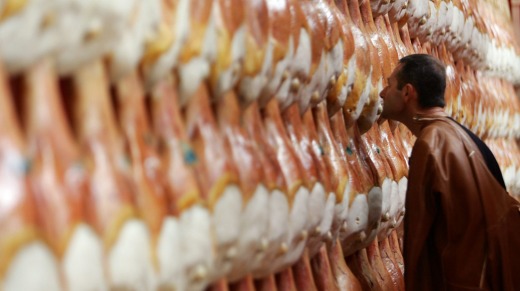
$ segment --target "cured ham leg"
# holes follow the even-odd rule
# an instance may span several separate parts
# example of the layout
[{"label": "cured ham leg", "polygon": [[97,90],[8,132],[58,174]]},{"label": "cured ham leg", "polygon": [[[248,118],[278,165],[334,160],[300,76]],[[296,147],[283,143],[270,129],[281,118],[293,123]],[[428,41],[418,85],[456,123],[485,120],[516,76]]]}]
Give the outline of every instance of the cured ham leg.
[{"label": "cured ham leg", "polygon": [[404,290],[404,277],[395,258],[395,254],[393,252],[389,242],[389,240],[392,238],[388,237],[379,242],[379,249],[382,261],[389,275],[396,290]]},{"label": "cured ham leg", "polygon": [[150,249],[149,232],[144,222],[136,218],[137,212],[134,206],[133,193],[129,184],[129,169],[123,147],[123,140],[119,134],[110,100],[105,73],[102,64],[97,62],[90,65],[77,72],[72,79],[73,116],[79,143],[86,161],[86,169],[89,174],[90,191],[86,205],[87,214],[90,222],[102,240],[104,251],[104,263],[111,288],[129,288],[136,285],[142,288],[153,288],[155,280]]},{"label": "cured ham leg", "polygon": [[331,116],[340,108],[344,107],[347,100],[347,96],[351,93],[354,84],[357,64],[357,56],[355,52],[356,46],[350,15],[345,14],[347,10],[345,1],[328,1],[328,4],[331,8],[333,14],[337,17],[338,25],[340,29],[340,36],[343,47],[343,70],[336,80],[335,85],[332,78],[331,80],[332,86],[329,90],[327,97],[328,112]]},{"label": "cured ham leg", "polygon": [[398,231],[397,230],[392,232],[390,236],[388,237],[390,248],[393,253],[393,256],[397,265],[399,268],[402,275],[404,276],[404,258],[403,260],[401,245],[399,241],[399,237],[403,237],[398,235]]},{"label": "cured ham leg", "polygon": [[358,280],[361,285],[362,290],[385,290],[378,281],[376,272],[373,270],[368,258],[366,248],[359,251],[346,258],[346,261],[350,269]]},{"label": "cured ham leg", "polygon": [[249,138],[246,129],[241,125],[240,120],[242,113],[239,106],[239,100],[233,91],[229,91],[218,101],[217,108],[217,113],[218,121],[221,133],[224,137],[230,149],[232,159],[238,171],[238,177],[243,196],[244,209],[240,219],[240,233],[236,249],[236,258],[233,263],[233,268],[230,274],[227,276],[229,280],[234,281],[242,277],[255,268],[262,255],[258,252],[262,247],[260,242],[266,238],[269,219],[268,205],[269,199],[269,193],[266,186],[264,174],[261,167],[262,165],[253,144],[253,140]]},{"label": "cured ham leg", "polygon": [[251,277],[253,276],[248,275],[236,283],[234,283],[229,286],[229,290],[232,291],[255,291],[255,287],[253,278]]},{"label": "cured ham leg", "polygon": [[[348,216],[346,222],[346,228],[340,232],[339,240],[346,246],[352,243],[358,243],[360,236],[366,235],[368,224],[368,218],[372,205],[369,205],[369,202],[373,202],[372,198],[377,191],[371,191],[374,184],[368,176],[365,168],[363,168],[355,156],[351,146],[343,117],[343,112],[339,111],[330,120],[332,132],[338,145],[340,155],[346,167],[349,167],[350,178],[349,182],[351,186],[349,196],[350,196]],[[348,250],[349,253],[355,252],[357,249],[354,247]]]},{"label": "cured ham leg", "polygon": [[282,251],[283,255],[278,260],[272,263],[278,268],[282,269],[291,265],[298,260],[306,244],[308,236],[308,208],[309,190],[303,182],[303,177],[304,170],[296,156],[294,148],[292,144],[287,136],[276,99],[272,99],[267,105],[263,112],[264,114],[264,124],[267,135],[267,140],[271,147],[277,149],[276,157],[283,175],[285,179],[287,190],[286,194],[289,205],[289,232],[287,244],[287,250]]},{"label": "cured ham leg", "polygon": [[262,278],[274,273],[276,269],[272,262],[278,257],[286,253],[288,247],[287,242],[289,230],[289,203],[285,194],[287,191],[287,187],[278,158],[276,150],[272,148],[268,141],[268,136],[263,124],[257,102],[253,102],[244,112],[243,118],[244,126],[247,130],[250,139],[252,139],[254,148],[258,155],[266,180],[266,184],[270,192],[269,199],[269,206],[268,210],[270,215],[268,225],[268,235],[260,241],[259,257],[258,264],[253,273],[256,278]]},{"label": "cured ham leg", "polygon": [[[193,164],[198,160],[189,143],[181,118],[181,114],[176,93],[174,80],[170,76],[156,85],[149,100],[153,119],[153,127],[158,145],[158,152],[164,171],[165,178],[164,183],[168,200],[167,208],[169,215],[165,219],[158,247],[160,270],[160,286],[167,288],[185,289],[186,285],[188,270],[193,267],[199,271],[198,276],[204,277],[203,259],[198,256],[198,249],[206,250],[211,248],[212,242],[206,238],[210,235],[210,222],[209,215],[205,207],[201,205],[201,196],[193,170]],[[184,239],[189,242],[189,247],[183,244]]]},{"label": "cured ham leg", "polygon": [[315,283],[318,290],[340,290],[336,280],[335,275],[332,270],[331,263],[329,259],[328,254],[327,245],[323,244],[316,255],[311,259],[311,265],[313,273]]},{"label": "cured ham leg", "polygon": [[335,240],[340,231],[346,231],[346,223],[351,197],[351,190],[349,169],[347,168],[345,163],[342,161],[338,146],[334,138],[331,130],[325,102],[321,102],[316,108],[313,108],[313,114],[318,136],[318,142],[324,155],[328,171],[331,178],[331,188],[335,189],[336,199],[336,203],[334,209],[334,216],[332,226],[331,240]]},{"label": "cured ham leg", "polygon": [[383,290],[397,290],[397,283],[393,281],[384,264],[381,258],[381,253],[380,255],[377,239],[374,239],[366,249],[368,259],[371,267],[376,276],[375,277],[381,286]]},{"label": "cured ham leg", "polygon": [[[328,94],[328,89],[335,85],[338,77],[343,71],[342,65],[343,55],[343,44],[340,37],[339,23],[337,17],[332,11],[330,6],[324,1],[317,1],[316,2],[304,0],[298,2],[307,20],[313,39],[319,39],[319,41],[311,41],[311,65],[309,73],[309,82],[304,84],[302,91],[299,95],[298,101],[300,105],[300,109],[303,113],[310,106],[314,106],[323,100]],[[339,102],[334,98],[330,98],[332,108],[339,108]],[[336,97],[332,94],[331,97]]]},{"label": "cured ham leg", "polygon": [[[314,119],[312,110],[308,110],[302,115],[303,120],[302,120],[305,131],[309,139],[309,144],[312,150],[311,153],[315,165],[316,165],[320,183],[324,185],[326,197],[326,202],[322,219],[318,226],[312,231],[309,238],[308,247],[311,258],[318,252],[323,242],[330,241],[332,238],[331,228],[334,217],[334,209],[336,202],[336,196],[335,189],[333,186],[331,175],[329,175],[329,170],[323,154],[323,149],[319,141],[316,126]],[[309,205],[309,209],[313,212],[317,204],[313,198],[315,198],[314,191],[312,191],[309,202],[315,205]],[[311,213],[312,216],[320,213]]]},{"label": "cured ham leg", "polygon": [[[211,215],[211,239],[214,245],[205,244],[210,249],[197,249],[187,241],[185,247],[193,250],[193,262],[198,261],[209,265],[196,263],[188,276],[192,278],[199,278],[198,283],[204,285],[215,279],[225,276],[232,269],[232,262],[236,254],[236,243],[239,237],[240,219],[243,207],[243,194],[239,186],[237,172],[222,137],[219,133],[215,119],[210,106],[208,92],[205,84],[201,84],[196,92],[189,100],[185,114],[185,124],[187,133],[197,159],[194,167],[201,193]],[[202,267],[207,270],[203,279],[197,274]],[[186,221],[188,227],[190,222]]]},{"label": "cured ham leg", "polygon": [[29,160],[26,154],[26,142],[23,136],[19,122],[16,117],[13,97],[21,98],[16,93],[12,95],[2,67],[0,64],[0,184],[3,190],[0,196],[0,258],[0,288],[7,291],[16,290],[39,290],[43,288],[47,290],[61,290],[60,273],[57,259],[51,248],[38,233],[38,225],[35,198],[28,180]]},{"label": "cured ham leg", "polygon": [[214,282],[209,287],[204,290],[208,291],[228,291],[230,290],[227,282],[225,279],[221,279]]},{"label": "cured ham leg", "polygon": [[153,264],[157,273],[160,266],[159,259],[167,255],[159,250],[159,241],[166,235],[175,233],[176,228],[171,225],[165,223],[168,210],[169,201],[167,200],[163,169],[158,155],[154,148],[154,142],[146,113],[144,95],[140,80],[135,72],[120,80],[116,85],[118,114],[131,160],[132,169],[131,173],[136,191],[135,196],[135,203],[139,216],[147,225],[149,232]]},{"label": "cured ham leg", "polygon": [[208,76],[210,72],[210,64],[213,63],[217,55],[217,46],[215,46],[217,39],[217,35],[215,22],[217,1],[211,0],[179,0],[179,7],[184,14],[177,19],[177,25],[183,25],[187,31],[185,41],[182,46],[179,55],[179,62],[176,67],[178,71],[179,82],[178,86],[180,102],[182,105],[186,104],[187,100],[193,95]]},{"label": "cured ham leg", "polygon": [[[87,199],[87,176],[81,160],[79,148],[73,139],[58,92],[58,80],[52,62],[45,60],[31,68],[24,77],[24,96],[19,96],[25,100],[23,111],[28,137],[29,154],[33,157],[31,170],[29,176],[36,203],[37,220],[39,229],[48,243],[60,265],[59,269],[60,275],[64,277],[63,287],[75,289],[104,288],[106,284],[106,279],[104,275],[102,259],[103,255],[101,241],[93,229],[87,222],[84,205]],[[92,277],[86,279],[83,275],[85,271],[91,273]]]},{"label": "cured ham leg", "polygon": [[343,15],[348,26],[344,29],[350,29],[353,37],[353,41],[355,45],[353,66],[349,65],[351,71],[348,76],[352,76],[352,83],[349,88],[346,101],[343,107],[343,111],[345,115],[345,120],[347,128],[351,127],[359,117],[364,106],[368,100],[368,96],[371,84],[371,78],[372,64],[370,61],[370,53],[366,53],[373,49],[364,31],[364,26],[360,26],[360,20],[359,9],[353,6],[354,3],[343,0],[336,0],[336,5]]},{"label": "cured ham leg", "polygon": [[339,241],[337,241],[329,245],[328,255],[331,263],[334,276],[336,283],[340,290],[362,290],[361,285],[359,281],[352,272],[346,263],[343,254]]},{"label": "cured ham leg", "polygon": [[255,290],[260,291],[275,291],[277,290],[276,281],[275,275],[272,274],[264,278],[255,280]]},{"label": "cured ham leg", "polygon": [[268,25],[269,33],[269,43],[273,46],[272,51],[272,74],[265,86],[260,94],[259,103],[262,108],[269,100],[274,97],[278,99],[282,110],[293,102],[290,97],[289,92],[291,88],[292,74],[297,73],[289,68],[296,65],[292,62],[295,57],[296,48],[298,48],[299,39],[296,38],[299,31],[294,32],[297,20],[295,9],[299,8],[293,0],[266,0],[267,10],[269,21]]},{"label": "cured ham leg", "polygon": [[277,290],[282,291],[296,291],[298,290],[296,285],[294,282],[294,277],[291,268],[288,268],[276,274],[276,276]]},{"label": "cured ham leg", "polygon": [[308,255],[308,251],[304,251],[304,252],[300,259],[292,266],[292,270],[297,290],[311,290],[309,291],[317,290],[314,280]]},{"label": "cured ham leg", "polygon": [[245,32],[244,13],[245,15],[244,1],[238,0],[229,1],[225,0],[215,0],[213,4],[214,12],[214,19],[216,35],[216,58],[210,65],[209,83],[213,99],[219,99],[236,85],[242,71],[242,63],[245,52],[244,43]]},{"label": "cured ham leg", "polygon": [[[308,202],[308,222],[307,226],[309,237],[307,245],[311,256],[316,253],[324,236],[328,231],[331,225],[322,225],[327,216],[326,211],[328,196],[331,191],[328,179],[324,173],[318,177],[318,169],[321,171],[326,171],[325,165],[323,160],[320,161],[321,156],[317,156],[312,147],[313,140],[309,133],[311,129],[304,126],[297,102],[293,104],[283,112],[283,117],[287,133],[292,142],[295,153],[299,159],[302,166],[303,180],[307,188],[311,190]],[[324,177],[324,180],[319,179]]]},{"label": "cured ham leg", "polygon": [[361,1],[353,0],[350,6],[353,17],[353,19],[355,14],[357,19],[354,21],[359,25],[364,26],[365,30],[364,31],[367,35],[367,39],[372,45],[372,49],[370,51],[370,59],[372,63],[371,87],[369,92],[368,99],[357,122],[359,128],[361,132],[366,132],[377,119],[382,112],[381,101],[379,94],[383,88],[383,74],[387,72],[390,74],[390,56],[387,48],[384,44],[375,25],[370,6],[368,1]]},{"label": "cured ham leg", "polygon": [[269,32],[270,22],[267,5],[266,1],[262,0],[243,1],[245,27],[244,46],[244,55],[242,71],[237,88],[237,93],[244,104],[248,104],[258,99],[272,73],[273,46],[269,42]]}]

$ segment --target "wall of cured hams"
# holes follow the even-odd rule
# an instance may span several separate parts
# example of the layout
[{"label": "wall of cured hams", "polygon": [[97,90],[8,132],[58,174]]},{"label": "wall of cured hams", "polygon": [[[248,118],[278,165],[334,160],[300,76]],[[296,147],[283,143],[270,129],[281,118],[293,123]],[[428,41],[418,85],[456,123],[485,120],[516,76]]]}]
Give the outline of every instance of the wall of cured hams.
[{"label": "wall of cured hams", "polygon": [[510,194],[520,196],[520,104],[513,85],[520,84],[520,48],[515,40],[507,1],[460,0],[450,1],[399,0],[121,0],[117,1],[35,0],[0,0],[0,290],[359,290],[402,290],[404,269],[400,239],[407,179],[407,160],[415,139],[403,125],[377,119],[381,111],[379,93],[400,57],[419,52],[436,55],[448,66],[447,112],[485,139],[499,160]]}]

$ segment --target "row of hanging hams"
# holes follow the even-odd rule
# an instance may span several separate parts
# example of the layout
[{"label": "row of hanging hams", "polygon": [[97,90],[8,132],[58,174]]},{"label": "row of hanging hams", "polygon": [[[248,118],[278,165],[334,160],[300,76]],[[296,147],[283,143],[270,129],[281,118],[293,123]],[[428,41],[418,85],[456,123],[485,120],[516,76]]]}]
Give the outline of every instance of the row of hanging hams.
[{"label": "row of hanging hams", "polygon": [[[361,137],[354,126],[348,134],[341,110],[330,121],[324,102],[301,116],[297,103],[282,113],[275,98],[262,111],[254,104],[242,110],[234,93],[226,94],[213,111],[205,86],[201,86],[183,111],[179,105],[173,78],[165,79],[146,100],[136,74],[123,79],[110,90],[103,67],[99,62],[83,68],[73,77],[59,80],[50,61],[41,61],[13,80],[2,77],[2,185],[5,192],[2,196],[2,277],[4,290],[61,289],[81,290],[124,287],[142,290],[160,288],[199,289],[224,277],[233,282],[245,277],[266,278],[282,271],[278,284],[299,284],[305,287],[313,278],[310,257],[317,273],[334,257],[338,269],[338,280],[350,274],[341,247],[352,252],[372,244],[372,256],[380,256],[376,238],[378,233],[386,244],[382,249],[396,274],[402,274],[394,254],[400,254],[394,231],[392,249],[388,241],[402,214],[402,183],[397,184],[387,159],[396,158],[396,177],[405,182],[404,150],[398,151],[387,123],[366,137]],[[370,168],[360,156],[366,150],[374,169]],[[372,257],[352,259],[361,268]],[[321,285],[342,283],[321,278]],[[370,175],[371,170],[378,171],[377,181]],[[381,258],[375,257],[374,261],[383,266]],[[369,154],[370,147],[381,147]],[[330,250],[322,245],[328,241]],[[354,279],[344,281],[352,285]]]},{"label": "row of hanging hams", "polygon": [[409,155],[415,139],[403,125],[378,119],[381,108],[379,93],[399,58],[412,53],[428,53],[441,58],[448,68],[447,112],[487,140],[499,161],[511,194],[520,194],[519,127],[520,107],[511,82],[520,82],[518,52],[506,23],[485,13],[482,2],[406,1],[187,0],[138,1],[0,0],[0,240],[0,290],[104,290],[109,289],[160,290],[403,290],[403,268],[399,226],[403,218]]}]

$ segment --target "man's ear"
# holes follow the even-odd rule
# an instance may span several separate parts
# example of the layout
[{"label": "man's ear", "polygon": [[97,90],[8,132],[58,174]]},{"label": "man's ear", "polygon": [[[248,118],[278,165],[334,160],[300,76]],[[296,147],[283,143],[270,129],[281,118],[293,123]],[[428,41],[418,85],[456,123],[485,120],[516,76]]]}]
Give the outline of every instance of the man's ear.
[{"label": "man's ear", "polygon": [[410,101],[418,99],[417,98],[417,93],[413,85],[409,83],[408,83],[403,87],[404,91],[403,89],[404,100],[407,102]]}]

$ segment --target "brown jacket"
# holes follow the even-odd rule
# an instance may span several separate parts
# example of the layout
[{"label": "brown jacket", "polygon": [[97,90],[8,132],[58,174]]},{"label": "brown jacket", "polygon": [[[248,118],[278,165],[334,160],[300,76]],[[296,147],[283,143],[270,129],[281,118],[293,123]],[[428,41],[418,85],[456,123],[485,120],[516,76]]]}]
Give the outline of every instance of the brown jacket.
[{"label": "brown jacket", "polygon": [[[404,250],[406,290],[520,290],[518,261],[508,256],[509,246],[503,243],[501,222],[511,206],[510,197],[488,168],[478,147],[464,130],[456,123],[447,117],[432,117],[424,116],[415,120],[423,125],[413,149],[410,160],[409,181],[406,203]],[[512,215],[520,215],[517,208]]]}]

